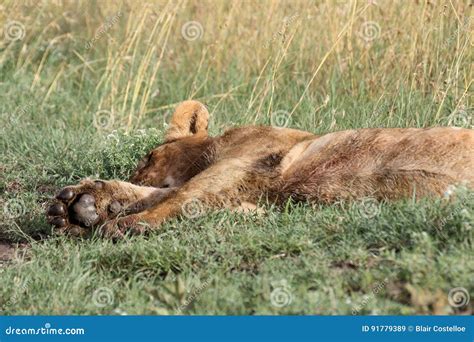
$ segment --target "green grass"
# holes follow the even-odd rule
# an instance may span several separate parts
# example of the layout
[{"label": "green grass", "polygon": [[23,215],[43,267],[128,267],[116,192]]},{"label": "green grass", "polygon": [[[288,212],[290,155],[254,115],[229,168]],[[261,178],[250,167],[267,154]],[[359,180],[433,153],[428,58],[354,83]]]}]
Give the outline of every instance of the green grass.
[{"label": "green grass", "polygon": [[[29,119],[4,135],[8,153],[3,156],[6,169],[1,185],[5,200],[13,200],[23,206],[24,215],[1,222],[2,236],[12,241],[29,241],[30,248],[7,266],[1,269],[0,306],[5,314],[261,314],[399,314],[432,313],[434,303],[443,302],[444,313],[460,312],[446,304],[448,290],[457,287],[466,287],[472,294],[473,258],[473,197],[465,194],[453,202],[444,200],[415,202],[383,203],[372,209],[377,216],[365,215],[364,203],[342,204],[324,207],[290,205],[284,210],[269,209],[268,213],[260,217],[249,217],[223,212],[211,213],[192,221],[176,219],[148,237],[135,237],[116,244],[98,239],[76,241],[62,237],[48,236],[52,231],[43,218],[45,205],[57,189],[87,176],[126,179],[140,155],[161,141],[162,131],[159,126],[142,132],[114,133],[114,137],[98,135],[93,127],[84,127],[79,134],[71,129],[64,131],[41,121],[44,116],[32,112]],[[289,304],[281,308],[271,304],[271,293],[280,289],[292,299]],[[104,291],[106,306],[98,306],[93,298]],[[428,297],[418,304],[413,287]],[[381,284],[383,289],[373,296],[374,288]],[[195,298],[190,304],[177,311],[190,298]],[[43,239],[35,242],[29,236]]]},{"label": "green grass", "polygon": [[[211,213],[193,221],[179,220],[172,221],[150,237],[134,237],[118,243],[97,239],[76,241],[61,237],[33,243],[27,255],[2,271],[1,303],[6,314],[174,314],[190,298],[197,298],[180,311],[184,314],[351,314],[360,306],[358,314],[405,314],[430,313],[436,303],[444,303],[446,313],[452,312],[446,302],[447,291],[454,287],[462,286],[472,291],[472,275],[474,271],[472,256],[472,219],[455,204],[440,201],[436,202],[404,203],[381,205],[377,216],[371,219],[365,217],[359,204],[324,207],[293,206],[286,212],[270,211],[263,216],[245,217],[225,212]],[[280,308],[272,305],[271,291],[281,291],[288,296],[288,305]],[[97,307],[97,291],[104,292],[104,307]],[[382,289],[374,296],[370,296],[379,283]],[[428,293],[427,298],[417,299],[422,293]],[[472,210],[472,199],[465,205]]]},{"label": "green grass", "polygon": [[[362,202],[315,207],[293,203],[282,209],[269,207],[263,216],[246,216],[225,212],[210,212],[194,220],[174,219],[147,237],[131,237],[116,243],[100,239],[75,240],[55,235],[45,220],[44,210],[57,189],[86,177],[127,179],[140,157],[162,141],[166,119],[173,104],[192,97],[206,102],[212,114],[211,135],[221,134],[229,126],[248,124],[270,124],[273,111],[293,112],[289,126],[318,133],[365,127],[425,127],[451,124],[460,118],[465,127],[472,127],[472,49],[468,49],[469,37],[452,12],[413,3],[405,6],[382,3],[383,11],[371,6],[363,17],[356,17],[336,50],[330,48],[353,14],[330,1],[309,7],[305,2],[275,6],[260,2],[258,11],[245,6],[231,12],[227,3],[190,3],[160,31],[151,30],[154,14],[131,5],[113,28],[86,52],[83,45],[119,4],[99,4],[100,10],[87,10],[88,1],[61,5],[43,2],[41,12],[6,2],[8,17],[23,22],[28,30],[23,42],[0,43],[0,134],[0,241],[21,245],[15,258],[0,265],[0,314],[428,314],[432,313],[463,314],[474,312],[472,303],[459,309],[448,304],[448,291],[461,286],[474,295],[473,192],[462,191],[449,199],[379,203],[374,208]],[[193,19],[202,21],[206,34],[197,42],[184,41],[180,35],[180,23]],[[361,43],[357,28],[365,19],[379,22],[382,30],[380,37],[369,44]],[[93,123],[96,111],[106,109],[115,115],[109,130],[98,129]],[[280,28],[283,16],[300,15],[287,29],[283,43],[273,38]],[[457,16],[467,15],[462,4],[456,3]],[[161,34],[169,28],[171,33],[167,44]],[[154,79],[151,69],[160,62],[159,72]],[[167,52],[160,58],[160,49],[148,54],[156,46]],[[419,23],[428,11],[433,18]],[[147,29],[138,29],[141,21],[148,23]],[[48,51],[49,42],[62,36]],[[152,56],[144,70],[141,63]],[[230,30],[223,32],[221,19]],[[337,15],[320,17],[334,10]],[[399,17],[407,19],[399,28]],[[76,17],[65,17],[68,10]],[[130,38],[137,31],[137,42]],[[333,51],[325,61],[324,53]],[[270,40],[270,48],[261,47]]]}]

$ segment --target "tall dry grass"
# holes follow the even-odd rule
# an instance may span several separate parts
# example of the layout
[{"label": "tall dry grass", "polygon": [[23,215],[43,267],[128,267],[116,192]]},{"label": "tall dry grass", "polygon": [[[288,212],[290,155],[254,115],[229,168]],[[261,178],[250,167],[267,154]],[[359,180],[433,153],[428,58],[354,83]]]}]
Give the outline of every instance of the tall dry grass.
[{"label": "tall dry grass", "polygon": [[[18,41],[0,40],[0,65],[3,70],[14,70],[15,77],[28,77],[29,87],[46,105],[54,93],[61,92],[67,83],[87,98],[87,112],[107,109],[116,114],[115,124],[130,129],[184,98],[197,98],[214,103],[213,110],[218,111],[224,103],[240,102],[245,109],[241,114],[244,122],[260,122],[284,102],[291,115],[323,106],[334,97],[358,98],[362,95],[377,105],[404,92],[409,105],[411,97],[421,97],[434,104],[432,117],[435,121],[440,118],[443,106],[449,105],[450,110],[472,107],[473,53],[473,5],[468,1],[328,1],[157,1],[141,2],[129,0],[119,1],[29,1],[3,0],[0,6],[0,26],[6,31],[12,21],[18,22],[25,35]],[[196,31],[183,32],[190,21],[197,21]]]}]

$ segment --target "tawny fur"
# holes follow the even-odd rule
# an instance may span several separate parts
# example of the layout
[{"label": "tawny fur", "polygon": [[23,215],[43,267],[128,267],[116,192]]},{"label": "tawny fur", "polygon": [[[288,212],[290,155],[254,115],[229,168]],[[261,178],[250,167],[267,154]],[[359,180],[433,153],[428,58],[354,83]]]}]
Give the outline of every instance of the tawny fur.
[{"label": "tawny fur", "polygon": [[[256,203],[263,198],[279,203],[289,200],[331,203],[336,201],[371,197],[382,200],[392,200],[409,197],[440,196],[451,185],[462,184],[472,189],[474,182],[474,131],[469,129],[440,127],[423,129],[364,129],[343,131],[317,136],[311,133],[293,129],[258,126],[241,127],[232,129],[217,137],[209,137],[207,133],[209,114],[203,105],[196,101],[187,101],[179,105],[173,116],[164,144],[151,151],[140,163],[132,178],[130,183],[114,181],[102,181],[106,186],[94,191],[81,185],[73,189],[80,194],[91,193],[96,199],[95,207],[101,219],[97,224],[105,224],[102,229],[107,235],[116,236],[128,231],[143,232],[146,227],[156,227],[164,220],[181,214],[185,205],[191,201],[198,201],[205,209],[220,208],[235,208],[247,203]],[[122,207],[135,208],[125,213],[135,213],[115,220],[106,207],[114,201],[119,201]],[[65,227],[72,225],[70,218]],[[69,209],[71,203],[64,203]]]}]

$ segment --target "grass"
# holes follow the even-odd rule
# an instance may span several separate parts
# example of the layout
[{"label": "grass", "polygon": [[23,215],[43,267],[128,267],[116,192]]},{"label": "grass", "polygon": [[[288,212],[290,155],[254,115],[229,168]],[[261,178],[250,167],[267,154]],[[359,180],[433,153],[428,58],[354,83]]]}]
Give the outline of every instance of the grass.
[{"label": "grass", "polygon": [[[238,124],[272,124],[272,113],[284,113],[290,127],[321,133],[360,127],[421,127],[454,125],[472,127],[473,88],[472,6],[462,1],[439,3],[379,1],[375,4],[334,1],[294,2],[268,1],[243,3],[195,1],[140,4],[131,1],[111,2],[28,2],[6,1],[0,3],[0,26],[5,29],[0,38],[0,90],[3,95],[0,105],[0,205],[0,240],[20,246],[15,257],[1,266],[0,308],[3,314],[428,314],[433,313],[464,314],[473,312],[472,303],[458,308],[448,304],[448,291],[461,286],[473,295],[473,195],[462,191],[449,201],[443,199],[376,204],[344,203],[324,207],[290,204],[282,210],[270,208],[264,216],[250,217],[216,211],[193,220],[173,219],[149,237],[134,237],[118,243],[95,239],[81,241],[55,236],[43,216],[47,202],[59,188],[88,177],[127,179],[141,155],[161,142],[167,118],[175,103],[193,97],[206,103],[212,114],[211,135]],[[189,20],[199,22],[197,39],[182,29]],[[6,31],[16,21],[20,31]]]}]

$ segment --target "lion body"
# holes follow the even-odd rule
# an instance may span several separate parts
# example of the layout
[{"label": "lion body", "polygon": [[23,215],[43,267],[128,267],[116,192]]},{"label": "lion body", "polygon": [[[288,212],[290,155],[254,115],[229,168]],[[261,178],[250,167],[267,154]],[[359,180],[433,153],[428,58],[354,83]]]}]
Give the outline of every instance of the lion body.
[{"label": "lion body", "polygon": [[[195,101],[187,101],[180,105],[175,112],[165,143],[154,150],[141,162],[130,183],[115,181],[106,182],[106,194],[100,189],[93,194],[103,203],[95,208],[103,216],[114,197],[123,198],[123,194],[133,192],[130,201],[121,200],[119,205],[135,207],[128,216],[107,225],[108,231],[115,232],[128,226],[136,227],[139,222],[154,226],[166,219],[182,213],[183,205],[191,201],[197,201],[207,208],[234,208],[249,203],[256,203],[263,198],[279,203],[289,200],[325,203],[369,197],[381,200],[392,200],[410,197],[438,196],[443,194],[449,186],[461,184],[471,188],[474,183],[474,130],[444,127],[421,129],[359,129],[331,133],[320,136],[294,129],[256,126],[234,128],[217,137],[209,137],[207,133],[208,113],[203,105]],[[162,190],[155,198],[153,188]],[[76,192],[81,193],[80,185]]]}]

